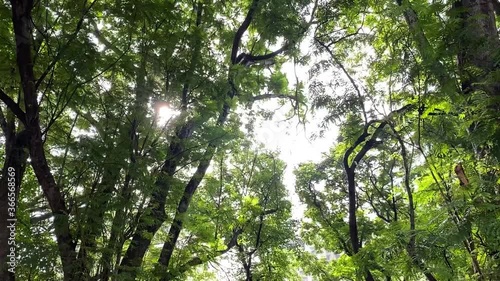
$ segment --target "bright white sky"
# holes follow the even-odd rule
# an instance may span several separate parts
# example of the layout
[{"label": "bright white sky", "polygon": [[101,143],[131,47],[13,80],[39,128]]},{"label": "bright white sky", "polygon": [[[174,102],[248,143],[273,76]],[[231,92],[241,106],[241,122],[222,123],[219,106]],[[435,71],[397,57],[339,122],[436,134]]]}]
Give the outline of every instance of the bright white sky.
[{"label": "bright white sky", "polygon": [[[286,121],[286,113],[290,110],[290,106],[283,106],[280,110],[276,111],[272,120],[263,122],[255,128],[255,133],[256,141],[263,144],[267,149],[280,152],[280,159],[284,161],[287,165],[284,175],[284,183],[288,190],[294,205],[293,212],[293,216],[296,220],[302,218],[303,208],[300,206],[298,198],[295,192],[295,177],[293,173],[294,169],[300,164],[309,161],[318,162],[322,159],[322,154],[328,152],[336,137],[337,130],[332,128],[325,133],[324,137],[312,139],[311,136],[319,133],[319,124],[323,118],[322,112],[318,112],[313,116],[307,116],[307,123],[305,127],[298,123],[297,117],[291,119]],[[280,107],[276,103],[268,101],[265,105],[265,109],[276,109]],[[302,74],[307,76],[307,73]]]},{"label": "bright white sky", "polygon": [[[274,115],[272,120],[266,121],[255,127],[256,141],[264,144],[267,149],[272,150],[276,150],[280,152],[280,159],[284,161],[287,165],[284,176],[284,183],[288,190],[293,204],[292,214],[294,219],[302,219],[304,208],[300,205],[298,196],[295,192],[295,177],[293,172],[300,163],[311,161],[318,162],[322,159],[322,155],[328,152],[337,136],[338,129],[331,124],[329,130],[325,131],[323,137],[312,138],[313,135],[319,135],[320,130],[319,126],[323,118],[326,114],[326,110],[316,110],[313,116],[309,109],[306,119],[307,125],[299,124],[297,116],[285,122],[287,118],[286,115],[291,109],[291,105],[280,107],[275,100],[265,100],[254,105],[270,110],[279,109]],[[304,92],[307,98],[310,100],[308,93],[309,83],[309,70],[314,62],[313,60],[308,66],[294,66],[293,62],[288,62],[284,64],[282,70],[287,76],[291,90],[295,87],[296,76],[300,82],[304,83]],[[311,48],[312,36],[307,36],[300,46],[302,54],[308,53]],[[317,57],[315,60],[322,59],[321,57]],[[320,79],[328,79],[326,76]]]}]

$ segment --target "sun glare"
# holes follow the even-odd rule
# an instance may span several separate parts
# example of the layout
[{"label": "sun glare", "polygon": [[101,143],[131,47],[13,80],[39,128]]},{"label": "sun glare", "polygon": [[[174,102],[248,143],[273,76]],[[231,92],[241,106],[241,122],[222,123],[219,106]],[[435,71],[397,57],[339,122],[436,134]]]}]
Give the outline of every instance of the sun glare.
[{"label": "sun glare", "polygon": [[157,118],[157,124],[162,127],[166,125],[172,121],[180,112],[170,107],[168,103],[164,103],[154,108]]}]

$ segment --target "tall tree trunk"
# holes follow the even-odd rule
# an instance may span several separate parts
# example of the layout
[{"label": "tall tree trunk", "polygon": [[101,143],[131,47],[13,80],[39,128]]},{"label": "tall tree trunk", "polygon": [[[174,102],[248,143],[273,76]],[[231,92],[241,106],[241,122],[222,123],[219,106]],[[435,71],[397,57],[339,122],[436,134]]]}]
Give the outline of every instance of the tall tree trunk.
[{"label": "tall tree trunk", "polygon": [[500,82],[491,80],[488,76],[490,72],[497,68],[496,63],[500,48],[500,41],[497,31],[493,1],[489,0],[463,0],[454,2],[455,14],[459,21],[458,40],[459,47],[458,60],[458,65],[461,76],[462,84],[462,91],[465,93],[479,89],[485,91],[488,95],[492,97],[500,95]]},{"label": "tall tree trunk", "polygon": [[348,198],[349,204],[348,208],[349,220],[349,232],[352,248],[354,254],[358,253],[360,247],[358,235],[358,230],[356,214],[357,208],[356,200],[357,194],[356,196],[355,177],[355,172],[352,168],[347,168],[346,171],[348,186]]},{"label": "tall tree trunk", "polygon": [[[175,216],[169,231],[168,239],[164,244],[158,261],[163,267],[167,269],[177,241],[183,226],[183,222],[182,221],[189,207],[191,199],[205,175],[206,171],[208,168],[216,151],[216,147],[215,143],[209,143],[204,154],[202,159],[199,164],[197,169],[186,186],[182,197],[179,202]],[[230,107],[228,101],[225,101],[217,120],[217,126],[223,127],[229,115]],[[230,100],[233,99],[236,94],[236,90],[232,87],[233,81],[230,72],[228,80],[231,88],[227,94],[227,96]],[[161,281],[166,281],[168,280],[165,276]]]},{"label": "tall tree trunk", "polygon": [[[156,182],[152,197],[146,209],[152,212],[142,216],[139,223],[130,245],[120,265],[119,273],[126,272],[135,279],[137,269],[142,264],[142,260],[151,242],[151,240],[166,219],[165,208],[165,204],[175,172],[184,152],[184,141],[190,138],[195,129],[195,121],[191,117],[186,123],[177,126],[175,135],[170,144],[167,159],[162,167],[161,173]],[[183,87],[181,99],[182,105],[182,114],[187,113],[188,97],[191,85],[192,75],[196,69],[201,50],[201,35],[199,34],[202,22],[202,16],[203,6],[202,2],[198,2],[193,9],[196,14],[196,19],[195,23],[196,29],[193,42],[193,50],[189,67],[185,74],[185,81]],[[150,237],[144,237],[143,233],[148,233]],[[149,222],[153,218],[153,223]]]},{"label": "tall tree trunk", "polygon": [[[490,103],[492,114],[498,117],[498,111],[500,108],[500,101],[497,99],[500,94],[500,81],[489,76],[491,72],[498,69],[498,56],[500,53],[500,40],[496,25],[495,12],[494,4],[492,0],[461,0],[454,3],[455,16],[458,19],[460,36],[458,36],[459,50],[457,55],[458,65],[462,86],[462,91],[465,95],[478,90],[485,92],[490,98]],[[470,255],[473,273],[480,280],[485,280],[478,259],[474,240],[471,233],[468,238],[464,241],[464,245]],[[477,150],[476,152],[479,158],[483,157],[485,151]]]},{"label": "tall tree trunk", "polygon": [[[217,147],[215,143],[210,142],[207,147],[202,159],[199,164],[197,169],[186,186],[182,197],[179,201],[175,217],[169,231],[168,239],[164,244],[158,262],[163,268],[167,270],[180,233],[182,230],[183,218],[189,207],[191,199],[205,175],[207,169],[215,153]],[[231,52],[231,62],[232,66],[241,63],[237,59],[237,55],[241,41],[241,38],[248,28],[253,19],[258,6],[259,0],[253,0],[251,5],[244,20],[238,29],[233,40],[233,46]],[[233,77],[234,74],[230,68],[228,75],[228,81],[229,91],[226,93],[223,105],[220,112],[216,123],[218,127],[223,127],[228,119],[230,109],[230,105],[228,100],[232,100],[236,94]],[[161,281],[169,281],[168,273],[162,277]],[[273,52],[271,58],[277,55],[281,52]],[[199,16],[201,16],[201,1],[199,7]]]},{"label": "tall tree trunk", "polygon": [[0,184],[0,276],[0,280],[15,281],[15,265],[16,260],[15,253],[17,249],[15,245],[16,221],[16,216],[18,200],[21,182],[24,174],[28,153],[25,149],[29,143],[29,135],[25,130],[16,134],[15,123],[13,119],[4,125],[8,125],[3,129],[5,138],[5,157]]},{"label": "tall tree trunk", "polygon": [[[211,162],[216,150],[216,145],[213,143],[209,143],[204,154],[202,159],[199,164],[197,169],[186,186],[182,197],[179,202],[175,216],[169,231],[168,239],[164,244],[160,255],[159,262],[163,267],[168,268],[169,263],[182,228],[183,223],[182,221],[189,207],[192,197],[196,191],[205,175],[206,172]],[[229,103],[225,101],[217,121],[217,126],[222,127],[227,120],[230,109]],[[227,93],[228,99],[233,99],[236,93],[234,88]],[[229,84],[232,84],[232,79],[230,76],[229,80]],[[169,279],[163,278],[162,281],[165,281]]]},{"label": "tall tree trunk", "polygon": [[[357,209],[357,196],[355,176],[355,170],[358,164],[364,157],[368,151],[377,145],[376,139],[388,123],[382,120],[373,133],[368,132],[370,126],[377,121],[369,121],[365,126],[363,133],[358,138],[353,145],[346,150],[343,157],[343,164],[347,179],[348,189],[348,208],[349,232],[353,251],[353,255],[358,253],[362,246],[359,240],[358,232],[357,217],[356,213]],[[365,269],[365,281],[375,281],[374,277],[369,269]],[[354,155],[353,159],[350,159],[353,153],[358,147],[361,147],[359,151]]]},{"label": "tall tree trunk", "polygon": [[[168,240],[164,244],[160,255],[159,262],[164,268],[166,271],[170,262],[177,241],[183,226],[183,220],[189,207],[192,198],[203,178],[210,164],[216,149],[215,145],[210,144],[203,156],[195,173],[186,186],[182,197],[179,202],[176,213],[168,234]],[[167,278],[160,279],[163,281],[169,280]]]},{"label": "tall tree trunk", "polygon": [[31,12],[33,8],[33,0],[11,0],[12,12],[12,18],[14,29],[16,48],[17,65],[19,69],[24,97],[26,113],[26,129],[29,133],[30,138],[29,149],[32,167],[45,195],[54,216],[55,233],[64,272],[64,279],[69,281],[73,279],[74,262],[76,258],[75,247],[70,231],[69,216],[65,201],[48,165],[43,145],[42,136],[39,119],[39,108],[36,89],[36,82],[33,69],[33,64],[31,51],[32,47]]},{"label": "tall tree trunk", "polygon": [[[355,180],[355,166],[353,163],[354,167],[347,167],[346,172],[348,184],[348,198],[349,204],[348,209],[349,231],[353,253],[353,254],[357,254],[362,246],[359,241],[358,232],[357,217],[356,213],[357,209],[357,196]],[[373,281],[375,280],[370,270],[366,270],[365,275],[366,273],[365,281]]]},{"label": "tall tree trunk", "polygon": [[153,192],[152,197],[146,208],[146,213],[141,216],[131,242],[120,264],[119,273],[126,273],[134,281],[137,269],[141,266],[143,258],[151,242],[152,237],[158,230],[166,219],[165,206],[168,193],[171,187],[173,177],[177,169],[177,166],[184,152],[184,144],[185,140],[191,137],[195,126],[194,120],[190,120],[185,124],[179,125],[176,131],[176,135],[169,147],[166,160],[163,165],[159,176],[155,183],[155,188]]}]

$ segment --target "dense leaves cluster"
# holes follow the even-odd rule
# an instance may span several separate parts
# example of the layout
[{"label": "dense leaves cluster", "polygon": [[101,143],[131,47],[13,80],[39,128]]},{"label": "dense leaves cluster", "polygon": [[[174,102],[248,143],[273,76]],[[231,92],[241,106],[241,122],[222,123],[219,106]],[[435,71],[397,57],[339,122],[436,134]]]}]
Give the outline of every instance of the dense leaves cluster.
[{"label": "dense leaves cluster", "polygon": [[332,73],[330,80],[315,79],[311,84],[313,103],[316,108],[327,108],[330,112],[325,121],[339,124],[339,138],[321,163],[305,163],[296,170],[298,194],[307,207],[302,232],[303,239],[317,249],[342,254],[338,260],[307,262],[306,269],[321,280],[488,280],[496,280],[499,274],[498,233],[499,228],[498,143],[498,77],[498,49],[500,45],[495,11],[498,1],[354,1],[331,1],[319,7],[317,25],[313,36],[317,52],[324,60],[311,70],[313,74]]},{"label": "dense leaves cluster", "polygon": [[[284,164],[269,152],[258,152],[248,143],[245,151],[239,148],[245,138],[241,131],[238,116],[231,114],[240,105],[267,98],[261,93],[302,101],[302,96],[292,94],[280,69],[284,61],[295,55],[294,49],[307,30],[307,1],[255,1],[44,1],[12,1],[1,5],[2,44],[0,49],[2,65],[0,78],[2,141],[1,229],[0,280],[144,280],[152,278],[164,280],[185,279],[187,274],[197,274],[211,262],[229,259],[228,254],[237,254],[241,271],[234,272],[234,278],[258,276],[280,279],[295,272],[289,268],[287,251],[295,249],[289,202],[282,181]],[[9,251],[7,226],[8,166],[16,169],[17,264],[14,275],[7,263]],[[250,173],[240,173],[250,162],[255,169]],[[251,64],[235,60],[238,56],[249,56]],[[280,270],[268,272],[274,262]]]}]

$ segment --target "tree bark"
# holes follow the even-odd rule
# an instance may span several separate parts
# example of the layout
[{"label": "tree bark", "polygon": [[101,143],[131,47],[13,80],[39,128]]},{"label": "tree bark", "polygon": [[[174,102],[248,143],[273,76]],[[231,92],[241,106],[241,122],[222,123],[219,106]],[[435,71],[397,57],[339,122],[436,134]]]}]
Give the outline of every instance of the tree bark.
[{"label": "tree bark", "polygon": [[43,146],[42,135],[39,119],[39,108],[36,90],[36,82],[33,69],[33,64],[31,51],[32,47],[31,12],[33,8],[33,0],[11,0],[12,12],[12,18],[15,36],[17,65],[19,70],[24,97],[26,113],[26,129],[29,133],[30,137],[29,149],[32,167],[46,197],[54,217],[55,233],[64,272],[64,279],[69,281],[74,279],[74,263],[76,258],[75,247],[70,231],[69,219],[65,201],[61,192],[57,185],[48,165]]},{"label": "tree bark", "polygon": [[[357,217],[356,213],[357,209],[357,197],[355,177],[355,171],[356,167],[370,149],[372,149],[377,143],[376,139],[377,137],[387,124],[387,121],[382,121],[371,135],[368,131],[369,127],[376,121],[371,121],[365,125],[364,132],[351,147],[346,150],[343,159],[343,164],[347,178],[348,188],[348,198],[349,204],[348,208],[349,232],[353,251],[353,255],[358,253],[362,246],[359,240],[358,232]],[[365,279],[368,281],[373,281],[375,280],[370,270],[366,268],[365,273]],[[359,152],[353,157],[351,164],[349,164],[350,157],[356,148],[361,145],[363,143]],[[369,136],[370,138],[366,140]]]},{"label": "tree bark", "polygon": [[[167,269],[177,241],[183,226],[183,219],[189,207],[192,198],[198,187],[205,175],[206,171],[210,164],[216,149],[215,145],[210,144],[205,153],[195,173],[186,186],[182,197],[178,205],[175,217],[170,228],[168,235],[169,239],[164,244],[158,262],[166,269]],[[167,278],[160,279],[163,281],[169,280]]]},{"label": "tree bark", "polygon": [[[5,142],[5,158],[2,173],[2,177],[0,181],[0,280],[15,281],[15,253],[16,248],[15,244],[15,237],[11,237],[11,231],[15,236],[15,232],[16,220],[15,222],[20,187],[25,169],[28,152],[24,149],[28,147],[29,140],[29,136],[26,131],[22,131],[16,135],[14,119],[4,128]],[[14,252],[10,251],[12,246],[14,248]],[[14,271],[8,271],[11,267]]]},{"label": "tree bark", "polygon": [[457,56],[459,71],[461,75],[462,85],[462,92],[467,93],[473,90],[478,89],[485,91],[488,95],[492,97],[500,95],[500,83],[497,81],[488,81],[488,74],[496,68],[496,59],[499,53],[500,45],[495,19],[495,12],[493,2],[489,0],[463,0],[454,2],[455,14],[459,21],[459,31],[461,35],[458,36],[459,52]]}]

